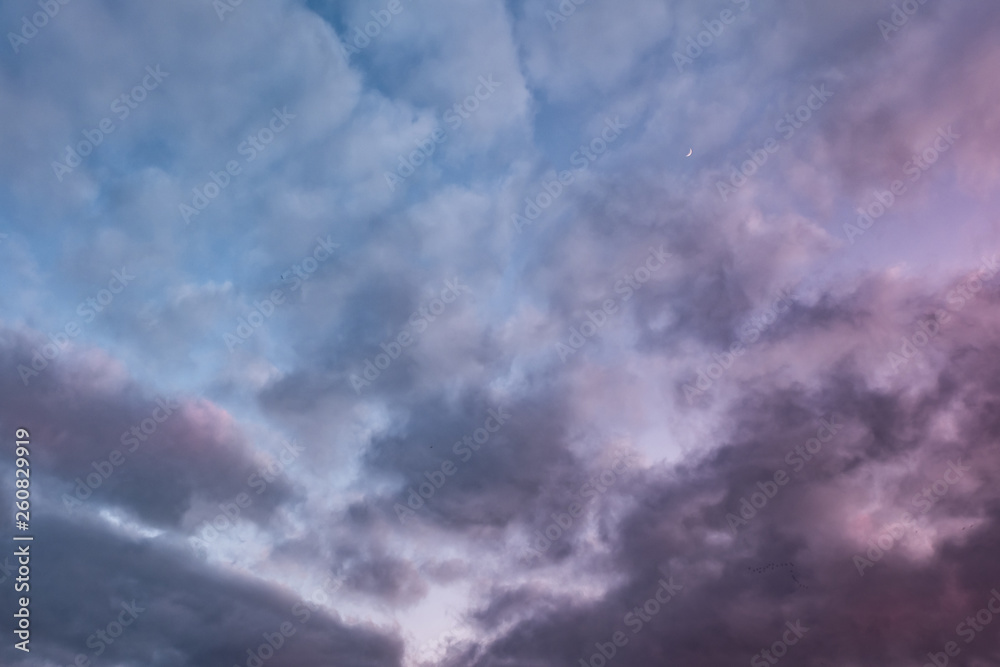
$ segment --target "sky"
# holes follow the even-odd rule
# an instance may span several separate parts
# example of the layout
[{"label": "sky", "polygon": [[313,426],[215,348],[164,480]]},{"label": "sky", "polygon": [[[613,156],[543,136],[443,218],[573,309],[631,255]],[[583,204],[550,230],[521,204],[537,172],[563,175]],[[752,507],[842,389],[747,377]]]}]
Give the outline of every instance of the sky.
[{"label": "sky", "polygon": [[[1000,666],[1000,457],[1000,224],[999,6],[994,2],[687,0],[177,0],[170,2],[11,0],[0,12],[0,381],[1,495],[0,603],[6,621],[0,664],[33,667],[599,667],[625,665]],[[17,527],[15,512],[18,429],[30,435],[30,528]],[[16,591],[18,535],[31,534],[29,590]],[[12,631],[29,595],[30,643]]]}]

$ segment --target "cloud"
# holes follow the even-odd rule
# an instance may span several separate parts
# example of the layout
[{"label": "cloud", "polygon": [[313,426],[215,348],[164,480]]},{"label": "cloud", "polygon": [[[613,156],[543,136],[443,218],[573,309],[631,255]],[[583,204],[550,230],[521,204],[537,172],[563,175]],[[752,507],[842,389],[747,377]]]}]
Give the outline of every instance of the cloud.
[{"label": "cloud", "polygon": [[[910,664],[956,640],[969,665],[994,661],[997,643],[990,627],[966,644],[955,627],[983,607],[996,585],[996,527],[997,281],[980,271],[995,261],[995,6],[922,4],[886,39],[879,24],[894,11],[857,0],[779,7],[754,1],[423,2],[310,2],[238,5],[220,17],[212,3],[66,5],[22,49],[1,55],[0,228],[0,426],[31,431],[37,555],[35,655],[4,654],[5,664],[69,664],[131,599],[146,610],[102,659],[163,665],[242,664],[286,621],[298,629],[266,664],[495,665],[661,664],[761,663],[765,649],[802,665]],[[88,138],[107,116],[115,125],[69,174],[52,165]],[[124,119],[113,108],[157,65],[168,73]],[[284,300],[231,351],[225,339],[280,289]],[[122,270],[136,276],[91,318],[80,311]],[[859,235],[846,232],[897,180],[906,186]],[[957,139],[914,175],[914,159],[950,127]],[[305,278],[298,276],[320,238],[338,247]],[[293,610],[319,591],[330,597],[300,623]],[[263,477],[288,440],[302,453]],[[16,31],[27,9],[4,6],[0,22]],[[807,106],[818,88],[832,93],[817,109]],[[191,548],[212,522],[219,535]],[[674,55],[701,48],[682,68]],[[354,41],[374,21],[367,46]]]}]

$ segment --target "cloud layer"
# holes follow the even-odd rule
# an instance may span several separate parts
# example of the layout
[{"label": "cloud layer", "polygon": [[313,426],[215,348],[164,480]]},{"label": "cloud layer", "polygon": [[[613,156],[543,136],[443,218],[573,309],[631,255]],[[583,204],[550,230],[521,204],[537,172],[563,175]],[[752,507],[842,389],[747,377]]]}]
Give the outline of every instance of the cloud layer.
[{"label": "cloud layer", "polygon": [[[993,37],[1000,12],[991,2],[870,4],[855,0],[780,6],[750,0],[646,2],[292,1],[264,4],[183,1],[154,6],[99,3],[6,4],[0,11],[9,47],[0,57],[0,282],[0,429],[32,433],[32,652],[2,647],[2,663],[42,667],[73,664],[221,665],[565,666],[619,664],[889,666],[948,661],[977,667],[1000,663],[994,607],[1000,604],[998,461],[1000,273],[996,202],[1000,48]],[[14,463],[0,460],[1,493],[14,497]],[[110,627],[123,612],[135,617],[117,638]],[[4,610],[17,608],[5,583]]]}]

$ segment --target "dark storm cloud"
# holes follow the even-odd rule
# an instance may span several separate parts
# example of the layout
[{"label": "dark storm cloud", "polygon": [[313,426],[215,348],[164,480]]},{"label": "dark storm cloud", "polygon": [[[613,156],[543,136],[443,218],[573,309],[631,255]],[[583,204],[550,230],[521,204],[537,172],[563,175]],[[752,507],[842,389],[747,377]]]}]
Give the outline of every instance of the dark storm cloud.
[{"label": "dark storm cloud", "polygon": [[[32,437],[47,444],[36,451],[38,468],[60,480],[60,492],[54,495],[79,508],[84,503],[118,506],[155,525],[177,527],[196,500],[215,504],[250,490],[247,479],[267,464],[265,458],[256,454],[231,417],[208,400],[156,394],[128,376],[118,362],[97,351],[68,347],[51,361],[39,356],[48,365],[23,384],[19,368],[32,369],[33,356],[56,349],[48,339],[6,327],[0,335],[0,389],[7,398],[0,409],[0,421],[7,425],[32,424]],[[248,514],[264,517],[290,495],[291,487],[280,475],[269,492]]]},{"label": "dark storm cloud", "polygon": [[345,553],[346,549],[337,554],[340,561],[345,563],[345,586],[349,589],[400,606],[420,599],[427,593],[427,586],[412,564],[405,560],[383,555],[355,553]]},{"label": "dark storm cloud", "polygon": [[[457,530],[465,530],[475,526],[502,528],[540,498],[552,494],[551,486],[569,485],[579,471],[566,441],[564,405],[548,391],[537,397],[526,397],[513,405],[505,405],[484,394],[470,391],[459,405],[450,404],[441,397],[434,397],[415,407],[405,433],[377,437],[365,450],[365,463],[370,469],[402,482],[396,495],[382,500],[383,511],[394,520],[401,515],[403,524],[413,524],[418,531],[420,521],[429,521]],[[420,505],[419,488],[427,484],[435,485],[433,496]],[[451,475],[442,472],[450,461]]]},{"label": "dark storm cloud", "polygon": [[[247,665],[249,650],[258,653],[266,634],[272,638],[286,622],[293,630],[266,664],[275,665],[325,664],[331,660],[346,666],[400,665],[401,646],[398,640],[363,624],[348,624],[316,603],[325,600],[336,603],[336,587],[319,578],[301,599],[288,591],[263,584],[253,578],[204,565],[168,539],[132,539],[99,523],[44,515],[36,518],[32,588],[33,627],[46,641],[32,643],[31,665],[47,659],[56,664],[71,664],[80,653],[96,664],[114,660],[160,666],[189,666]],[[138,613],[117,639],[114,628],[102,638],[98,633],[121,616],[123,602]],[[9,646],[4,649],[7,660],[23,657]],[[43,548],[44,544],[60,545],[58,550]]]},{"label": "dark storm cloud", "polygon": [[[1000,318],[996,296],[985,296],[978,306],[965,311],[947,339],[936,340],[947,358],[912,390],[904,386],[878,387],[849,357],[839,361],[810,387],[781,387],[762,374],[751,390],[757,397],[727,411],[719,432],[721,447],[707,457],[684,464],[669,475],[650,470],[641,483],[631,484],[631,510],[602,538],[612,555],[594,565],[594,576],[625,574],[625,583],[612,586],[595,601],[565,599],[547,591],[499,586],[478,618],[490,624],[513,623],[512,630],[450,664],[573,664],[589,657],[619,629],[630,640],[617,659],[623,662],[669,660],[695,665],[744,662],[782,637],[785,622],[801,621],[808,630],[799,645],[787,649],[795,664],[912,664],[957,639],[964,655],[988,658],[1000,645],[997,635],[987,630],[968,647],[956,637],[956,625],[984,606],[1000,579],[991,551],[1000,546],[999,498],[993,481],[1000,470],[994,453],[1000,428],[993,408],[1000,399],[1000,348],[994,344],[968,346]],[[684,591],[635,634],[625,626],[626,613],[654,596],[658,579],[670,574]],[[837,304],[843,310],[861,313],[876,303]],[[917,519],[902,529],[904,511]]]}]

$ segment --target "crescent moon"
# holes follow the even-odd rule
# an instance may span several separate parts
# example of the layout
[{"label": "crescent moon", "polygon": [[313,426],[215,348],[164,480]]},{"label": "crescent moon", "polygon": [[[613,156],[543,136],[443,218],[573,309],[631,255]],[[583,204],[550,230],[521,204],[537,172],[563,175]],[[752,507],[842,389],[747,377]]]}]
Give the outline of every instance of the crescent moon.
[{"label": "crescent moon", "polygon": [[684,157],[690,157],[693,153],[693,148],[691,149],[689,149],[689,151],[687,155]]}]

